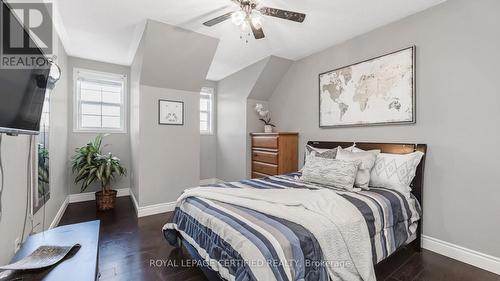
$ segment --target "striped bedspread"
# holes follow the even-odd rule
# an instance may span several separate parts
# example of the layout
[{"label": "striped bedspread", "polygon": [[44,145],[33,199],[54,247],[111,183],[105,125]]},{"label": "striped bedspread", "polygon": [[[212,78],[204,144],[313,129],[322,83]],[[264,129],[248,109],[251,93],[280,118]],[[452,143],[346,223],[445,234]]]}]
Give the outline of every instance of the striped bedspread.
[{"label": "striped bedspread", "polygon": [[[179,236],[193,246],[211,269],[219,273],[222,278],[228,280],[262,280],[261,274],[262,268],[271,271],[275,280],[341,280],[330,275],[325,264],[334,262],[339,267],[347,266],[343,260],[325,260],[320,244],[313,233],[299,223],[256,211],[250,208],[203,198],[189,197],[177,205],[172,221],[164,226],[164,235],[171,245],[177,244]],[[361,213],[369,233],[373,264],[380,262],[408,242],[415,232],[421,211],[419,203],[414,198],[408,199],[398,192],[381,188],[372,188],[368,191],[348,192],[338,189],[330,189],[351,203]],[[324,190],[324,186],[302,183],[297,180],[299,173],[213,185],[214,188],[293,189]],[[246,245],[261,252],[254,259],[242,258],[242,252]],[[234,249],[240,249],[240,253]]]}]

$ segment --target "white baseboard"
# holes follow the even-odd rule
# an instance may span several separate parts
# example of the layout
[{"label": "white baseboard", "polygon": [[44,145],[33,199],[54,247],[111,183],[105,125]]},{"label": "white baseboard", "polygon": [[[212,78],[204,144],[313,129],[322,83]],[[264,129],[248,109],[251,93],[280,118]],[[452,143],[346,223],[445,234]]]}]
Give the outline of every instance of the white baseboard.
[{"label": "white baseboard", "polygon": [[130,196],[131,196],[136,213],[138,218],[143,217],[174,211],[176,206],[176,202],[169,202],[151,205],[145,206],[139,206],[138,202],[135,196],[134,192],[130,192]]},{"label": "white baseboard", "polygon": [[473,250],[444,241],[431,237],[423,235],[422,238],[422,247],[426,249],[451,258],[500,275],[500,258],[489,255]]},{"label": "white baseboard", "polygon": [[51,229],[57,227],[61,219],[64,214],[69,203],[69,195],[63,202],[55,216],[52,222],[49,227],[49,229]]},{"label": "white baseboard", "polygon": [[139,218],[163,213],[170,212],[174,211],[176,206],[176,202],[166,202],[168,203],[163,203],[146,206],[140,207],[138,209],[137,215]]},{"label": "white baseboard", "polygon": [[[69,197],[69,203],[73,203],[96,200],[95,199],[95,192],[85,192],[87,193],[70,194]],[[128,188],[123,188],[121,189],[117,189],[117,197],[128,196],[130,195],[130,189]]]},{"label": "white baseboard", "polygon": [[[149,216],[162,213],[170,212],[174,211],[176,206],[176,202],[169,202],[151,205],[145,206],[140,206],[137,199],[131,190],[129,193],[131,197],[136,211],[137,217],[142,217]],[[225,181],[215,178],[200,180],[200,185],[206,185],[222,183]]]},{"label": "white baseboard", "polygon": [[219,179],[215,178],[210,178],[212,179],[206,179],[200,180],[200,185],[206,185],[222,183],[223,181]]},{"label": "white baseboard", "polygon": [[134,193],[131,189],[130,192],[130,196],[132,200],[137,217],[138,216],[139,210],[139,205]]}]

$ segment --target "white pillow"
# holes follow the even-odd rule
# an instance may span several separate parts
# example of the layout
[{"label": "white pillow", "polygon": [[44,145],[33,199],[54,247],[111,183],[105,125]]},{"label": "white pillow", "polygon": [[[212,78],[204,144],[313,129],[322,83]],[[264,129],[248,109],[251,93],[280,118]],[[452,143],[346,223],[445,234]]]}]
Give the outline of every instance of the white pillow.
[{"label": "white pillow", "polygon": [[392,189],[400,192],[408,198],[410,198],[411,189],[410,185],[415,176],[417,167],[423,157],[424,153],[418,151],[408,154],[396,154],[380,153],[371,172],[370,179],[370,186],[377,187],[382,187]]},{"label": "white pillow", "polygon": [[348,161],[324,158],[317,157],[312,154],[307,157],[306,163],[302,171],[302,176],[300,177],[300,181],[320,184],[345,189],[349,191],[355,191],[354,184],[358,168],[361,163],[360,161]]},{"label": "white pillow", "polygon": [[353,152],[340,148],[339,148],[337,152],[336,159],[350,161],[354,161],[358,160],[362,162],[357,173],[355,182],[355,186],[369,191],[370,175],[371,171],[376,162],[377,156],[380,152],[380,150],[365,151],[361,151]]}]

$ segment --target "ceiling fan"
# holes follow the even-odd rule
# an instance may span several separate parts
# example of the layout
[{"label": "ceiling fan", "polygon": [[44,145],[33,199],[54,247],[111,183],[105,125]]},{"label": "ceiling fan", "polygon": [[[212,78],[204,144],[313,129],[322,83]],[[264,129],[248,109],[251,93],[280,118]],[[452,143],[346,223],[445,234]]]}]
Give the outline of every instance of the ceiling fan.
[{"label": "ceiling fan", "polygon": [[206,26],[211,27],[227,20],[231,18],[233,22],[243,30],[251,29],[256,40],[257,39],[261,39],[265,37],[262,27],[262,23],[261,21],[262,15],[270,16],[302,23],[305,20],[306,14],[268,7],[259,7],[257,0],[230,0],[240,6],[240,10],[227,13],[203,23]]}]

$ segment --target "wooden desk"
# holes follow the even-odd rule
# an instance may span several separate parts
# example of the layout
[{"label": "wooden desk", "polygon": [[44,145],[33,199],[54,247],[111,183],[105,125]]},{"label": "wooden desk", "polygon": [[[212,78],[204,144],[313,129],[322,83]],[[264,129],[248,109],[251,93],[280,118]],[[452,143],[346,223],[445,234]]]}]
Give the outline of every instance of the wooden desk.
[{"label": "wooden desk", "polygon": [[18,272],[12,272],[6,276],[0,279],[0,281],[15,280],[21,280],[25,281],[30,280],[59,281],[63,280],[80,281],[98,280],[98,250],[100,221],[94,221],[58,227],[47,231],[30,236],[24,243],[11,262],[15,262],[28,255],[42,245],[54,245],[69,246],[78,243],[82,247],[70,258],[65,259],[55,266],[42,270]]}]

